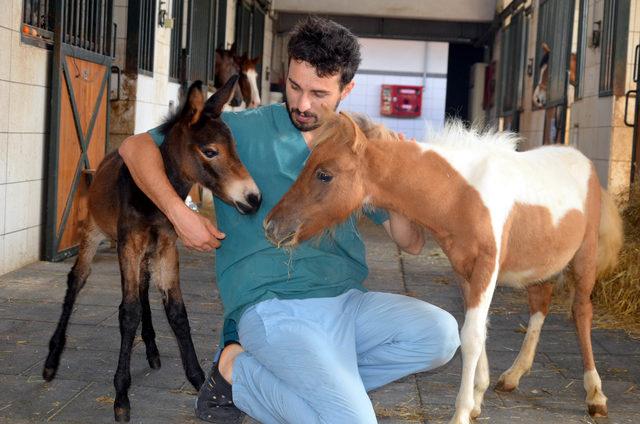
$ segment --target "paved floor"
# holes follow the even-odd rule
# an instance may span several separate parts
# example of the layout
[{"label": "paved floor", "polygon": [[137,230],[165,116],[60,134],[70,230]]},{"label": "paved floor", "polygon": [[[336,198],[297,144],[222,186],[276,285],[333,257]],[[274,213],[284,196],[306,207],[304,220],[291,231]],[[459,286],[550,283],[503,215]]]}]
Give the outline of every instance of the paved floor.
[{"label": "paved floor", "polygon": [[[119,346],[117,307],[120,301],[119,278],[115,250],[105,247],[98,253],[89,282],[80,296],[69,329],[67,346],[57,378],[51,383],[42,382],[41,371],[49,339],[57,321],[71,263],[36,263],[0,277],[0,423],[19,423],[47,421],[57,423],[112,423],[113,379]],[[518,391],[507,394],[488,391],[479,423],[594,423],[585,412],[581,359],[573,326],[563,315],[552,314],[547,320],[534,366],[529,376],[524,378]],[[185,380],[174,339],[165,319],[158,293],[153,291],[151,300],[158,343],[162,358],[162,369],[155,371],[148,368],[141,339],[137,339],[132,361],[132,423],[198,423],[192,414],[194,391]],[[399,255],[394,246],[379,228],[363,225],[371,271],[367,284],[371,289],[408,294],[436,304],[462,318],[462,304],[452,272],[446,259],[432,242],[420,256]],[[459,381],[461,361],[458,353],[451,363],[437,371],[408,377],[374,392],[371,396],[381,423],[446,423],[452,412]],[[610,418],[597,420],[598,423],[640,423],[640,342],[629,339],[623,332],[596,330],[593,337],[597,364],[609,402]],[[181,266],[181,279],[196,348],[203,367],[208,369],[219,333],[222,312],[214,282],[214,256],[183,251]],[[498,289],[493,305],[488,347],[492,385],[517,355],[528,317],[525,298],[508,289]]]}]

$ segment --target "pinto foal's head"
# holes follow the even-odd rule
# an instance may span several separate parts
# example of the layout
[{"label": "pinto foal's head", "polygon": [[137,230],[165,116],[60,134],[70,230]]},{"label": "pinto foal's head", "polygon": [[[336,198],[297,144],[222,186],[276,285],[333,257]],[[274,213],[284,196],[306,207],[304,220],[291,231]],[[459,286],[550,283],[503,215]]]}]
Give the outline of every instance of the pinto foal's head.
[{"label": "pinto foal's head", "polygon": [[277,246],[294,246],[347,219],[353,212],[361,207],[365,198],[365,174],[364,153],[367,142],[367,138],[349,115],[341,113],[332,117],[325,123],[301,174],[291,188],[265,218],[264,225],[266,237]]},{"label": "pinto foal's head", "polygon": [[167,131],[166,147],[169,151],[169,159],[175,162],[181,177],[190,183],[198,183],[209,189],[222,200],[236,207],[241,214],[257,212],[261,202],[261,193],[238,156],[232,134],[227,126],[220,118],[222,108],[233,92],[237,77],[232,77],[226,84],[207,100],[200,81],[194,82],[189,88],[186,101],[182,108],[174,118],[165,124]]}]

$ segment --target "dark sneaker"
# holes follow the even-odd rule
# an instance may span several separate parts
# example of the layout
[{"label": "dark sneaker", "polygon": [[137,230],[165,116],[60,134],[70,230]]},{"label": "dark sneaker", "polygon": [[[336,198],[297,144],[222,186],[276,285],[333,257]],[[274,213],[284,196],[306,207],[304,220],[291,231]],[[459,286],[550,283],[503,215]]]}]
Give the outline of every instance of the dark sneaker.
[{"label": "dark sneaker", "polygon": [[232,393],[232,387],[219,372],[218,362],[215,362],[209,375],[203,384],[198,394],[195,406],[195,413],[198,418],[205,421],[213,423],[239,423],[244,414],[233,404]]}]

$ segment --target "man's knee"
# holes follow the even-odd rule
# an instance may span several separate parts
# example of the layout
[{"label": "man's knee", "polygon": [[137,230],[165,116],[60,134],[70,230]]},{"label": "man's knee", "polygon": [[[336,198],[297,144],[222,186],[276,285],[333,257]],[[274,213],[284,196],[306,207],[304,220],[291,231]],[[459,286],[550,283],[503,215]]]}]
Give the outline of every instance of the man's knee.
[{"label": "man's knee", "polygon": [[456,319],[449,313],[443,310],[438,319],[437,332],[437,339],[441,340],[438,351],[436,353],[432,366],[437,367],[445,364],[452,359],[460,345],[460,342],[458,326]]},{"label": "man's knee", "polygon": [[425,368],[427,370],[439,367],[445,364],[451,360],[455,354],[460,344],[458,325],[456,319],[448,312],[438,308],[433,308],[422,323],[416,327],[415,331],[420,331],[421,334],[415,334],[415,339],[418,348],[424,350]]}]

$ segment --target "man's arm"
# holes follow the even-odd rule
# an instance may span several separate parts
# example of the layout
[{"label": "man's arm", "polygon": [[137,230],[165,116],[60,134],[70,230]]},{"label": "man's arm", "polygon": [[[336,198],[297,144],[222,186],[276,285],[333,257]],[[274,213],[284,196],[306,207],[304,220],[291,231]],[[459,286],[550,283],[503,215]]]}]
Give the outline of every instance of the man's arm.
[{"label": "man's arm", "polygon": [[147,132],[126,138],[118,150],[137,185],[167,217],[173,225],[179,238],[183,241],[186,247],[201,251],[209,251],[220,246],[220,240],[226,237],[206,218],[188,208],[172,187],[167,176],[160,151],[149,134]]},{"label": "man's arm", "polygon": [[410,254],[417,255],[421,252],[425,242],[423,230],[416,224],[412,222],[407,218],[400,214],[390,211],[389,212],[389,219],[383,223],[384,228],[401,250]]}]

